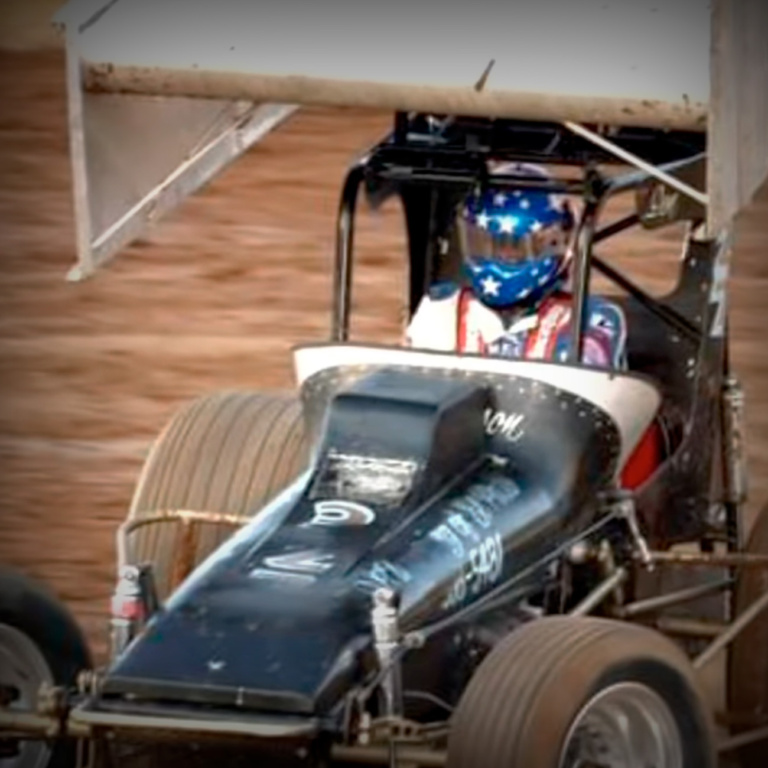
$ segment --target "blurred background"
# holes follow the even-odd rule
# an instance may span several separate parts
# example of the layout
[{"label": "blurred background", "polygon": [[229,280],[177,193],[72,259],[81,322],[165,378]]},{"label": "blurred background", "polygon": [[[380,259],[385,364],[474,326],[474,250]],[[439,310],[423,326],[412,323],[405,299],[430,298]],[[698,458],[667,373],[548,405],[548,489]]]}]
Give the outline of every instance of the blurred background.
[{"label": "blurred background", "polygon": [[[106,639],[107,601],[114,583],[114,533],[126,514],[140,466],[153,439],[183,402],[216,389],[287,389],[292,388],[291,345],[326,338],[330,325],[330,279],[338,199],[347,165],[390,129],[389,113],[304,109],[97,274],[81,284],[64,280],[76,257],[68,145],[63,52],[49,21],[60,0],[1,0],[0,9],[0,560],[46,582],[74,609],[100,656]],[[768,190],[739,221],[731,288],[733,363],[746,388],[751,471],[751,512],[768,500],[768,388],[767,236]],[[396,343],[402,330],[405,236],[400,208],[393,202],[374,214],[361,209],[356,239],[359,258],[354,290],[353,335],[372,341]],[[671,287],[680,253],[680,231],[621,235],[604,254],[643,284],[659,292]]]}]

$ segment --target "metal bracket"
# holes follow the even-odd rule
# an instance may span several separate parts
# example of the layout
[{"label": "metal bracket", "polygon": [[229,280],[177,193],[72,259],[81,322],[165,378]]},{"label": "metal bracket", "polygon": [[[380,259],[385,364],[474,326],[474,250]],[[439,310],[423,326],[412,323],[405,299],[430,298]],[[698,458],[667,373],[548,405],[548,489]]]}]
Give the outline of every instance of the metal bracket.
[{"label": "metal bracket", "polygon": [[705,207],[709,205],[709,196],[705,194],[645,161],[632,153],[628,152],[609,140],[579,124],[564,120],[563,124],[570,130],[626,162],[647,173],[663,183],[675,189]]}]

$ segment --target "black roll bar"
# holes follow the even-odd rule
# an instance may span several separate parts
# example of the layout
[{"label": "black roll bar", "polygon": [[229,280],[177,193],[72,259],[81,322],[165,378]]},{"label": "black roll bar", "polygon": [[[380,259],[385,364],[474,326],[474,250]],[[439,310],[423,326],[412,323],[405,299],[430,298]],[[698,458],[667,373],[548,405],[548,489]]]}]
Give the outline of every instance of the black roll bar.
[{"label": "black roll bar", "polygon": [[[615,194],[636,188],[648,178],[647,174],[634,172],[607,179],[589,167],[584,179],[541,181],[513,175],[494,175],[494,185],[568,194],[584,194],[586,199],[577,234],[577,250],[574,266],[571,345],[568,354],[568,362],[579,363],[583,355],[583,343],[588,317],[586,310],[591,269],[595,268],[644,307],[680,333],[692,340],[700,340],[701,332],[683,315],[658,301],[633,283],[617,270],[592,253],[595,244],[637,224],[639,219],[635,213],[600,229],[596,229],[598,214],[604,201]],[[420,147],[417,151],[399,144],[405,140],[410,116],[399,114],[395,130],[390,137],[372,149],[370,154],[349,168],[343,187],[338,214],[333,284],[331,341],[346,342],[349,336],[353,264],[354,220],[359,190],[368,173],[379,179],[410,186],[436,183],[446,186],[471,186],[479,177],[466,165],[452,161],[441,164],[438,159],[454,157],[462,152]],[[666,163],[660,167],[669,172],[681,172],[703,162],[704,154]],[[428,161],[420,167],[409,164],[419,155]],[[427,257],[431,256],[430,245],[424,244],[428,248]]]},{"label": "black roll bar", "polygon": [[337,342],[344,342],[348,340],[353,266],[354,220],[359,189],[364,177],[367,160],[363,159],[349,170],[342,192],[337,222],[336,245],[333,279],[333,294],[331,340]]}]

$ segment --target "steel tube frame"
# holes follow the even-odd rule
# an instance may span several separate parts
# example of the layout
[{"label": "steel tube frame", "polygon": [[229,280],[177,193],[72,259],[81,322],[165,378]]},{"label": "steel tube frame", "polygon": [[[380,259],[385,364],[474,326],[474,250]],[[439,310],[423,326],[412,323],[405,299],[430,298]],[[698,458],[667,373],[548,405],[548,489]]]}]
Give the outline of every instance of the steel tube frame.
[{"label": "steel tube frame", "polygon": [[714,566],[731,567],[753,567],[768,568],[768,555],[760,555],[748,553],[739,553],[733,552],[725,554],[715,553],[691,553],[660,551],[652,551],[651,556],[654,563],[661,564],[671,564],[692,567],[710,567]]},{"label": "steel tube frame", "polygon": [[[69,720],[62,721],[56,717],[24,712],[16,712],[0,708],[0,732],[7,738],[32,739],[54,739],[64,737],[86,740],[92,737],[92,727],[88,724]],[[378,765],[387,765],[390,759],[390,748],[383,746],[368,746],[333,744],[331,748],[331,757],[336,761]],[[447,763],[447,755],[444,751],[432,750],[406,745],[395,747],[396,758],[406,764],[419,766],[423,768],[442,768]],[[764,740],[768,740],[768,726],[761,726],[735,736],[724,739],[716,748],[720,754],[734,751],[744,746]]]},{"label": "steel tube frame", "polygon": [[[331,756],[334,760],[359,764],[386,765],[391,764],[392,756],[389,747],[342,745],[332,745],[331,750]],[[400,746],[395,743],[394,752],[394,757],[398,764],[405,766],[419,766],[419,768],[441,768],[447,764],[447,754],[442,751],[436,751],[410,746]]]},{"label": "steel tube frame", "polygon": [[571,340],[568,355],[568,362],[572,364],[579,364],[583,356],[583,344],[588,322],[588,314],[586,309],[591,271],[592,249],[597,217],[603,201],[603,190],[599,188],[589,191],[590,199],[587,200],[577,234],[577,251],[574,266],[574,288],[572,300]]},{"label": "steel tube frame", "polygon": [[566,120],[563,124],[571,131],[637,168],[678,191],[707,208],[709,201],[708,195],[688,185],[661,169],[647,162],[581,125]]},{"label": "steel tube frame", "polygon": [[749,745],[763,741],[768,741],[768,725],[750,730],[725,740],[718,745],[718,753],[724,753],[734,751],[743,747]]},{"label": "steel tube frame", "polygon": [[342,193],[337,224],[336,248],[333,278],[332,318],[331,341],[344,342],[349,339],[349,321],[351,306],[351,299],[353,268],[354,220],[359,189],[364,177],[364,169],[368,161],[364,160],[357,164],[348,172]]},{"label": "steel tube frame", "polygon": [[574,617],[585,616],[601,604],[604,600],[627,580],[629,573],[625,568],[619,567],[615,572],[605,579],[594,589],[578,604],[568,614]]},{"label": "steel tube frame", "polygon": [[689,637],[702,638],[715,638],[721,633],[726,625],[720,623],[682,617],[668,617],[658,617],[654,623],[655,628],[664,634]]},{"label": "steel tube frame", "polygon": [[119,526],[116,536],[117,560],[117,568],[118,572],[126,565],[133,562],[128,541],[130,534],[143,527],[164,522],[173,522],[190,525],[199,523],[217,525],[225,525],[235,528],[243,527],[248,520],[240,516],[224,513],[209,511],[177,510],[166,510],[139,518],[129,519]]},{"label": "steel tube frame", "polygon": [[[586,191],[589,198],[579,224],[578,247],[574,266],[575,286],[573,298],[572,338],[569,359],[571,363],[580,361],[583,350],[583,333],[587,318],[585,308],[591,271],[593,266],[650,311],[686,337],[698,340],[701,332],[678,313],[660,303],[613,268],[592,254],[593,245],[636,224],[638,219],[637,215],[628,216],[601,229],[596,228],[598,214],[605,201],[615,194],[637,188],[647,181],[647,177],[678,180],[668,174],[702,160],[700,155],[668,163],[659,168],[644,162],[631,153],[626,153],[632,158],[631,163],[640,170],[607,180],[595,173],[582,180],[543,183],[502,175],[494,178],[494,184],[501,186],[517,186],[570,194]],[[464,185],[471,184],[478,177],[464,172],[438,168],[422,169],[407,163],[409,149],[392,142],[400,136],[397,123],[394,132],[375,147],[369,155],[351,167],[346,176],[339,207],[333,281],[331,341],[348,342],[352,289],[354,237],[354,219],[359,189],[370,161],[381,151],[383,167],[376,168],[376,175],[392,181],[423,182]],[[601,140],[596,145],[614,154],[615,144],[608,142],[608,149]],[[403,153],[404,171],[398,172],[397,152]],[[592,131],[576,133],[593,142]],[[428,148],[420,151],[441,153],[439,148]]]},{"label": "steel tube frame", "polygon": [[668,594],[629,603],[622,607],[619,613],[620,617],[625,618],[633,617],[644,613],[648,613],[685,603],[707,595],[721,591],[731,586],[734,581],[730,578],[726,578],[708,584],[696,586],[675,591]]},{"label": "steel tube frame", "polygon": [[738,617],[721,632],[705,650],[694,659],[693,664],[694,668],[701,669],[715,657],[717,653],[728,645],[761,613],[768,607],[768,591],[758,598]]}]

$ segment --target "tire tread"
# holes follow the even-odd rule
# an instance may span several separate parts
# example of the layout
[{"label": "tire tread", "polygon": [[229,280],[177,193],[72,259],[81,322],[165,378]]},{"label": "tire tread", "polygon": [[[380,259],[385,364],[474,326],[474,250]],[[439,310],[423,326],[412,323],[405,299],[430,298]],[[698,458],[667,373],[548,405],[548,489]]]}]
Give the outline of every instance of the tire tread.
[{"label": "tire tread", "polygon": [[[269,501],[302,471],[307,463],[307,445],[300,402],[294,395],[264,394],[248,391],[221,391],[199,398],[182,407],[165,426],[154,443],[140,475],[129,510],[128,519],[138,519],[170,509],[220,512],[246,518]],[[177,542],[178,525],[172,523],[157,523],[132,534],[132,548],[137,562],[152,562],[155,566],[158,591],[162,599],[169,591],[170,565]],[[195,557],[197,565],[231,533],[230,526],[201,526]]]},{"label": "tire tread", "polygon": [[[478,756],[484,755],[483,765],[489,768],[519,768],[530,766],[534,755],[542,768],[556,768],[558,755],[567,732],[566,726],[589,697],[592,685],[614,667],[634,658],[649,659],[673,669],[698,702],[704,702],[704,698],[690,663],[681,649],[659,633],[637,625],[597,618],[546,617],[532,622],[513,632],[493,649],[471,679],[454,714],[448,752],[447,768],[470,768],[477,764]],[[711,742],[713,723],[702,705],[699,715],[702,731]],[[544,700],[551,719],[552,732],[545,732],[541,722]]]}]

